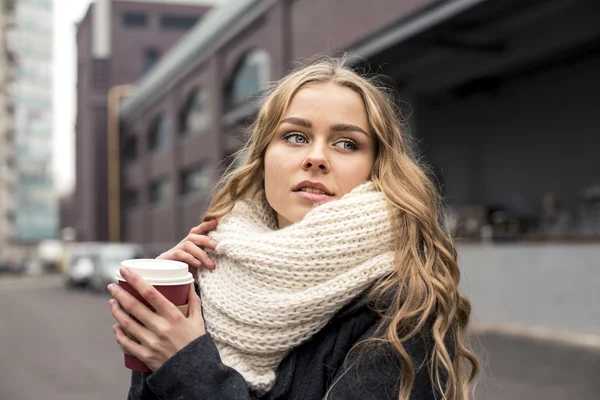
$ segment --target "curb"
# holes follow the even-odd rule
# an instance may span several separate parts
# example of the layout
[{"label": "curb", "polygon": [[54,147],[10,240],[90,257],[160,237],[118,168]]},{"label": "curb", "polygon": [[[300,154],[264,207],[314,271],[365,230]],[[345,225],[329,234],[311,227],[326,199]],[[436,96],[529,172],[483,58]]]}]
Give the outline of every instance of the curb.
[{"label": "curb", "polygon": [[600,352],[600,335],[585,333],[580,333],[550,329],[545,327],[515,324],[472,324],[469,328],[469,333],[478,334],[494,333],[512,337],[537,340],[552,343],[587,349]]},{"label": "curb", "polygon": [[24,274],[17,276],[6,276],[0,277],[0,289],[7,290],[14,289],[18,289],[23,287],[23,285],[37,287],[51,286],[55,285],[60,282],[62,278],[60,274],[52,274],[30,275]]}]

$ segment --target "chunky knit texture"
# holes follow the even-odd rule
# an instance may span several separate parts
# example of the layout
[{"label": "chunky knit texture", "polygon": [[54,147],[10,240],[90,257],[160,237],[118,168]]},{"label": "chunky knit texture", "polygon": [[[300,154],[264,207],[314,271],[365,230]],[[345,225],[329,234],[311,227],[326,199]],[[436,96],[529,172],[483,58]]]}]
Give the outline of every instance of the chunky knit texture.
[{"label": "chunky knit texture", "polygon": [[223,363],[237,370],[255,391],[266,392],[273,384],[277,367],[290,350],[305,341],[326,325],[332,316],[379,278],[394,270],[394,245],[392,228],[384,194],[375,190],[372,182],[366,182],[341,198],[315,207],[299,222],[282,229],[277,229],[277,222],[263,191],[253,197],[237,202],[233,210],[219,221],[218,228],[209,234],[219,242],[215,252],[210,254],[216,265],[215,270],[202,270],[199,280],[206,328],[215,341]]}]

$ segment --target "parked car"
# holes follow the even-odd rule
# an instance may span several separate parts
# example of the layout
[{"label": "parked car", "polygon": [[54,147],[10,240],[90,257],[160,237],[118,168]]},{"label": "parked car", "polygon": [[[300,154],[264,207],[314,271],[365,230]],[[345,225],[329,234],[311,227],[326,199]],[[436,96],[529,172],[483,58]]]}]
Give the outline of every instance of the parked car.
[{"label": "parked car", "polygon": [[21,261],[4,261],[0,260],[0,274],[6,273],[7,274],[21,274],[26,272],[26,268],[27,266],[25,262]]},{"label": "parked car", "polygon": [[142,247],[136,244],[124,243],[107,243],[99,248],[93,264],[93,271],[89,279],[89,285],[91,289],[97,292],[102,292],[106,291],[106,286],[112,282],[116,282],[115,276],[120,266],[121,261],[128,259],[139,258],[144,258],[144,253]]},{"label": "parked car", "polygon": [[98,257],[100,248],[105,244],[94,242],[84,242],[80,243],[72,243],[65,248],[64,261],[62,271],[64,279],[65,285],[70,288],[75,287],[80,287],[88,285],[93,274]]}]

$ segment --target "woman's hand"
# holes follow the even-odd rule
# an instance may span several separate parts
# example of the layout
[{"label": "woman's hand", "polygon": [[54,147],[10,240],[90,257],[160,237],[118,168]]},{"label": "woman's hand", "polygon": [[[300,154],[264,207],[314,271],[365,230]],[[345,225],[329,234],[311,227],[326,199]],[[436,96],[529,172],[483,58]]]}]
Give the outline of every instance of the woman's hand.
[{"label": "woman's hand", "polygon": [[[194,289],[194,285],[190,283],[188,294],[188,317],[184,316],[180,310],[153,287],[142,279],[139,275],[123,267],[120,271],[124,279],[157,311],[153,311],[126,291],[115,284],[109,285],[109,291],[114,298],[109,301],[112,314],[119,324],[112,326],[118,343],[123,351],[136,357],[147,365],[152,371],[156,371],[159,367],[177,352],[199,337],[206,333],[201,308],[201,301]],[[127,336],[125,332],[139,341],[138,343]]]},{"label": "woman's hand", "polygon": [[191,267],[199,268],[204,266],[208,269],[215,269],[215,264],[208,256],[203,248],[208,248],[214,250],[217,244],[215,240],[205,235],[209,232],[215,229],[218,223],[216,219],[202,223],[191,229],[189,234],[180,242],[174,247],[158,256],[157,259],[163,259],[179,261],[186,263]]}]

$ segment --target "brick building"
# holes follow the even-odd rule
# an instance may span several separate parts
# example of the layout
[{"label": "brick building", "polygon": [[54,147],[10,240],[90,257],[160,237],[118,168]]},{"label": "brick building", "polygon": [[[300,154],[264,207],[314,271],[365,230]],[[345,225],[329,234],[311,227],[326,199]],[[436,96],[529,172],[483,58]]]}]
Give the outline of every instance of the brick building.
[{"label": "brick building", "polygon": [[297,60],[331,52],[351,51],[367,60],[373,71],[391,76],[410,115],[408,123],[422,153],[433,166],[450,207],[477,204],[504,210],[504,215],[518,215],[524,219],[539,212],[541,198],[547,191],[555,191],[577,200],[584,188],[600,183],[598,153],[599,136],[592,133],[597,125],[593,114],[599,106],[596,72],[600,66],[600,26],[594,22],[600,15],[600,5],[594,1],[487,0],[335,1],[305,0],[237,0],[211,12],[151,71],[145,75],[121,108],[121,240],[143,243],[155,253],[178,241],[199,220],[208,203],[211,187],[225,159],[240,147],[240,131],[256,112],[256,100],[264,83],[282,77]]},{"label": "brick building", "polygon": [[115,86],[133,83],[152,68],[165,53],[200,20],[210,8],[205,1],[173,1],[166,5],[154,1],[120,0],[96,0],[90,7],[77,28],[77,106],[76,129],[76,187],[68,220],[77,231],[77,240],[94,241],[108,240],[107,179],[107,93]]}]

